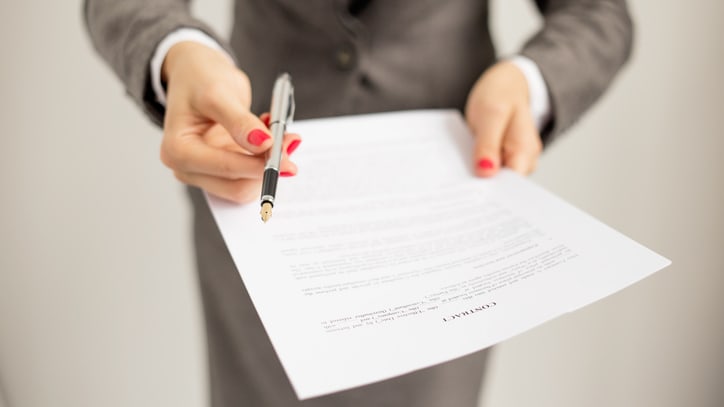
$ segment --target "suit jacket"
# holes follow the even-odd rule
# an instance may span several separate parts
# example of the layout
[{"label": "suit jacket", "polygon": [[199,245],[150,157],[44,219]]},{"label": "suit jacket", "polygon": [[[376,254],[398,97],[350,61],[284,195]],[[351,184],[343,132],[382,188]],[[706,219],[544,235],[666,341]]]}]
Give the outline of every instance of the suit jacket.
[{"label": "suit jacket", "polygon": [[[155,47],[167,33],[179,27],[195,27],[216,38],[249,76],[253,85],[253,112],[268,111],[271,86],[277,73],[288,70],[294,79],[299,119],[326,116],[401,109],[440,107],[462,107],[473,83],[496,58],[488,29],[488,2],[484,0],[454,0],[443,2],[432,0],[303,0],[236,0],[231,42],[224,41],[210,28],[190,15],[187,0],[85,0],[85,15],[88,29],[94,45],[124,83],[129,94],[155,122],[162,124],[163,108],[155,102],[150,85],[148,65]],[[536,0],[544,20],[543,28],[523,46],[521,53],[537,63],[549,89],[554,113],[554,120],[545,137],[555,136],[569,127],[598,99],[630,54],[632,43],[632,23],[624,0]]]},{"label": "suit jacket", "polygon": [[[164,108],[155,102],[149,79],[149,62],[157,44],[172,30],[182,27],[197,27],[218,40],[250,77],[253,88],[253,111],[259,113],[268,109],[273,81],[280,71],[289,71],[295,80],[296,119],[414,108],[454,107],[462,109],[474,81],[497,59],[488,28],[488,5],[486,0],[235,0],[233,32],[227,44],[208,27],[190,15],[186,0],[85,0],[85,18],[94,45],[124,83],[129,94],[157,124],[162,122]],[[283,406],[476,406],[486,352],[483,352],[377,384],[300,403],[295,398],[199,190],[189,188],[195,211],[195,237],[197,261],[208,336],[212,404],[216,405]],[[624,0],[536,0],[544,20],[543,27],[520,51],[537,63],[548,86],[555,118],[544,133],[544,142],[565,130],[598,98],[630,54],[633,29]]]}]

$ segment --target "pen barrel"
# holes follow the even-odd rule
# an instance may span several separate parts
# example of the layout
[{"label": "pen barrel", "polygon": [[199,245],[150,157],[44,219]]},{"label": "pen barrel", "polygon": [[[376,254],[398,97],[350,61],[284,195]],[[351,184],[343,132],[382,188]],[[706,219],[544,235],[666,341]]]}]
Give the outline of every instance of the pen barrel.
[{"label": "pen barrel", "polygon": [[[293,119],[295,107],[294,98],[294,91],[289,74],[284,73],[278,77],[275,82],[272,94],[269,129],[273,138],[273,142],[265,168],[263,178],[261,199],[262,205],[267,202],[273,206],[275,199],[278,179],[281,162],[284,137],[287,127]],[[262,215],[263,221],[269,218]]]},{"label": "pen barrel", "polygon": [[267,168],[264,172],[262,187],[261,199],[262,203],[267,202],[271,203],[273,207],[276,191],[278,179],[278,170],[271,168]]},{"label": "pen barrel", "polygon": [[273,168],[274,169],[279,170],[282,155],[283,141],[284,134],[286,130],[286,126],[281,123],[278,122],[270,124],[270,131],[272,134],[274,142],[270,150],[269,157],[266,164],[265,169]]},{"label": "pen barrel", "polygon": [[294,96],[294,90],[289,73],[284,73],[279,76],[275,82],[273,87],[270,110],[270,121],[269,128],[273,138],[273,143],[267,163],[266,168],[272,168],[279,169],[282,153],[283,140],[286,129],[293,119],[295,107]]}]

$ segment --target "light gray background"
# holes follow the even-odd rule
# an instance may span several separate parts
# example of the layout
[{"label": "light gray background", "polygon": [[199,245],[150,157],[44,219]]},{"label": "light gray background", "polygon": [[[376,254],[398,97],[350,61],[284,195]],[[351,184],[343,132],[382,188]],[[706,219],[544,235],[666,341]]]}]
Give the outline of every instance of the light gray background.
[{"label": "light gray background", "polygon": [[[0,2],[0,155],[0,406],[205,406],[207,395],[201,313],[191,255],[189,209],[180,187],[158,160],[159,131],[151,126],[124,95],[122,87],[91,50],[82,25],[80,1],[30,1]],[[638,26],[634,59],[604,99],[574,129],[547,151],[533,179],[610,225],[673,260],[672,266],[623,292],[497,346],[481,401],[483,406],[724,406],[724,174],[722,118],[724,114],[724,2],[717,0],[670,1],[640,0],[630,2]],[[512,53],[540,21],[527,0],[494,1],[495,33],[503,54]],[[227,34],[229,0],[196,1],[195,10]]]}]

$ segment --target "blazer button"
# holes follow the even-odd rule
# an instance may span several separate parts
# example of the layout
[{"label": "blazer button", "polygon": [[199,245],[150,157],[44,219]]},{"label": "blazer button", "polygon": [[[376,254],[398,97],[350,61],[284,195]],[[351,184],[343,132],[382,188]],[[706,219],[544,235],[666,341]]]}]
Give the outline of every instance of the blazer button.
[{"label": "blazer button", "polygon": [[343,45],[336,50],[335,55],[335,62],[338,69],[345,71],[349,70],[353,68],[356,62],[356,54],[354,48],[350,45]]},{"label": "blazer button", "polygon": [[372,89],[374,86],[371,80],[367,74],[363,73],[361,73],[358,79],[360,86],[367,89]]}]

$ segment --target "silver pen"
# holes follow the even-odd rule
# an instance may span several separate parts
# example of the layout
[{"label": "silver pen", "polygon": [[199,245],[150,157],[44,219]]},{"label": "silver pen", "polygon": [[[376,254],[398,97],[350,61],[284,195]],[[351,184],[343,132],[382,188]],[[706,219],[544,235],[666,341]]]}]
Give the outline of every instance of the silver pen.
[{"label": "silver pen", "polygon": [[261,198],[261,218],[265,223],[271,218],[276,194],[277,183],[279,176],[279,170],[282,154],[283,139],[288,125],[292,122],[295,108],[294,97],[294,90],[289,73],[283,73],[276,80],[273,88],[270,111],[270,122],[269,127],[273,137],[273,145],[264,171]]}]

